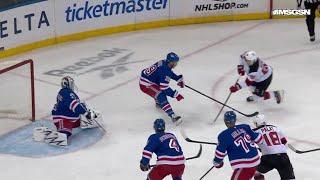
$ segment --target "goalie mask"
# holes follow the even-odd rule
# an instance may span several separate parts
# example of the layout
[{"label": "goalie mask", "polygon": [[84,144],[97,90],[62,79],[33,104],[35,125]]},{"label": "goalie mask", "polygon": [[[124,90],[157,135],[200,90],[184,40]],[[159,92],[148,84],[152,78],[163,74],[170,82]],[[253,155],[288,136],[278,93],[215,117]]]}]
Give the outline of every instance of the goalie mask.
[{"label": "goalie mask", "polygon": [[61,83],[61,87],[64,88],[68,88],[72,90],[73,91],[77,90],[77,87],[75,86],[74,79],[69,76],[66,76],[62,78]]}]

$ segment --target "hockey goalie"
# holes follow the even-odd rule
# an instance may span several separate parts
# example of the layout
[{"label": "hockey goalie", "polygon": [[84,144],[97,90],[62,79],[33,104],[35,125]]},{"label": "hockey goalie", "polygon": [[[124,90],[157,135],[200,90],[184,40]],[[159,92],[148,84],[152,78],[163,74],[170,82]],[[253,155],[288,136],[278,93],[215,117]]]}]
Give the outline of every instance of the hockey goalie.
[{"label": "hockey goalie", "polygon": [[[35,129],[34,136],[34,139],[39,141],[44,140],[45,143],[56,146],[64,146],[68,145],[68,139],[72,134],[72,129],[81,127],[82,129],[99,127],[99,122],[103,117],[98,113],[93,110],[88,108],[85,103],[81,102],[77,94],[75,93],[77,89],[73,78],[67,76],[62,78],[61,83],[61,89],[58,94],[56,101],[57,101],[52,110],[52,116],[53,122],[56,128],[56,131],[52,131],[45,127]],[[40,134],[42,134],[43,138],[35,137]]]}]

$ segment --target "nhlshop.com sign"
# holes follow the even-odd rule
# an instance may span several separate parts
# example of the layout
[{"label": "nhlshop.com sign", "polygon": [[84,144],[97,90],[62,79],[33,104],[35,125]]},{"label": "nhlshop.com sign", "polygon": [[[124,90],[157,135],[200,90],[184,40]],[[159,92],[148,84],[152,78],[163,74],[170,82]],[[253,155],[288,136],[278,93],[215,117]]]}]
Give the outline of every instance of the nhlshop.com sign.
[{"label": "nhlshop.com sign", "polygon": [[213,11],[224,10],[240,9],[244,9],[249,8],[249,3],[244,3],[232,2],[229,0],[212,0],[212,3],[208,3],[196,4],[194,9],[196,13],[197,12]]},{"label": "nhlshop.com sign", "polygon": [[66,17],[66,22],[83,21],[88,19],[104,17],[109,16],[114,16],[122,14],[128,14],[136,12],[150,11],[155,10],[162,10],[168,8],[168,0],[135,0],[111,1],[107,0],[100,4],[96,4],[92,5],[89,1],[85,1],[84,6],[81,2],[82,5],[75,3],[71,6],[67,7],[65,11]]}]

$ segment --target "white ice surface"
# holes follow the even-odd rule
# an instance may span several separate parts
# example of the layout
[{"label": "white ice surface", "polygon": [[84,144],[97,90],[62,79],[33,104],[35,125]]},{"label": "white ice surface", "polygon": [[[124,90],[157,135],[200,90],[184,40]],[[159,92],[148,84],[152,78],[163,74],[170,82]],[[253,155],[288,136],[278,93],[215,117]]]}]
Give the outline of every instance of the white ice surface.
[{"label": "white ice surface", "polygon": [[[167,130],[176,134],[186,156],[190,156],[196,153],[198,146],[184,141],[179,133],[178,128],[174,127],[165,114],[155,109],[153,101],[139,90],[138,83],[138,77],[142,69],[165,56],[168,52],[173,51],[183,57],[175,71],[184,75],[185,83],[223,102],[228,94],[228,87],[235,82],[237,75],[235,68],[238,62],[239,54],[246,50],[251,49],[255,50],[259,56],[274,68],[274,78],[270,89],[282,89],[286,90],[285,103],[278,105],[272,101],[255,104],[249,104],[244,101],[249,92],[244,90],[232,96],[229,105],[234,107],[246,113],[250,113],[258,110],[266,116],[272,124],[278,125],[295,145],[302,149],[320,146],[319,123],[320,55],[319,39],[314,43],[309,43],[304,19],[297,20],[286,20],[231,22],[173,27],[160,29],[125,33],[112,36],[100,37],[48,47],[8,59],[18,60],[31,58],[35,61],[36,83],[36,97],[37,119],[48,118],[59,87],[60,77],[49,76],[42,73],[55,69],[59,69],[72,64],[82,58],[95,56],[104,49],[123,48],[128,50],[117,58],[134,51],[128,62],[150,60],[124,65],[128,70],[122,73],[115,72],[115,76],[107,79],[101,79],[98,72],[74,77],[81,97],[89,104],[102,112],[104,117],[104,125],[108,132],[106,137],[93,146],[70,154],[39,159],[17,157],[10,155],[0,155],[0,179],[47,180],[67,179],[72,180],[123,180],[128,179],[133,180],[146,179],[146,173],[140,171],[139,164],[142,150],[149,135],[153,133],[152,124],[155,118],[163,117],[167,122]],[[186,98],[180,102],[170,100],[176,113],[182,116],[184,121],[183,125],[190,137],[206,141],[216,141],[216,135],[225,128],[220,116],[215,126],[209,125],[219,110],[220,106],[188,89],[178,89]],[[297,179],[302,180],[318,180],[320,175],[319,152],[298,155],[289,150],[289,155],[294,166]],[[214,146],[204,146],[202,156],[198,159],[187,162],[184,176],[184,180],[196,180],[212,165]],[[232,171],[226,158],[223,169],[213,170],[206,179],[230,179]],[[274,170],[266,175],[267,179],[279,179],[278,174]],[[109,65],[116,59],[112,59],[100,62],[98,66]],[[239,114],[239,122],[251,122]]]}]

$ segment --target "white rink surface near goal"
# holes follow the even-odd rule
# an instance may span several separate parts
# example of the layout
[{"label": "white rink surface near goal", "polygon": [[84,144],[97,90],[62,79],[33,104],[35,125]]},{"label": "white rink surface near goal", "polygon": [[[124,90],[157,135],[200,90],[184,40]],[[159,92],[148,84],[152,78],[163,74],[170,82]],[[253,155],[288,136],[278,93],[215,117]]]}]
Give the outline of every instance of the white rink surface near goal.
[{"label": "white rink surface near goal", "polygon": [[[45,75],[48,71],[62,68],[77,62],[82,58],[93,57],[105,49],[120,48],[127,50],[116,56],[108,58],[88,68],[106,66],[113,64],[111,70],[97,71],[79,75],[72,74],[79,89],[79,95],[89,104],[102,112],[107,133],[104,138],[94,145],[76,152],[58,156],[35,159],[0,154],[0,179],[41,179],[54,180],[58,179],[81,180],[117,180],[124,179],[137,180],[146,179],[146,173],[140,171],[139,164],[142,150],[148,137],[153,131],[152,124],[155,118],[163,117],[167,123],[167,131],[176,134],[186,157],[194,155],[198,149],[198,145],[189,143],[183,140],[177,127],[173,126],[165,114],[155,109],[153,101],[139,90],[138,79],[141,70],[156,61],[165,57],[166,53],[173,51],[182,56],[181,61],[175,70],[178,74],[182,73],[187,84],[223,102],[229,93],[228,89],[237,79],[236,67],[239,55],[245,50],[252,49],[263,59],[274,68],[274,78],[270,89],[282,89],[286,91],[284,104],[278,105],[273,101],[256,104],[249,104],[244,100],[249,94],[247,90],[243,90],[231,96],[229,104],[246,113],[251,113],[257,110],[266,115],[270,123],[279,126],[288,137],[290,142],[300,149],[306,149],[320,146],[319,124],[320,54],[319,39],[314,43],[309,43],[304,19],[284,20],[232,22],[174,27],[118,34],[113,36],[101,37],[54,46],[38,50],[10,59],[14,60],[32,58],[35,63],[37,119],[47,119],[55,100],[55,96],[59,89],[60,77]],[[206,141],[216,141],[217,134],[226,128],[221,115],[215,126],[209,125],[219,111],[220,106],[196,93],[186,89],[178,89],[186,98],[180,102],[170,99],[176,113],[182,116],[184,121],[183,125],[190,138]],[[319,168],[320,152],[309,153],[300,155],[288,150],[289,155],[294,166],[297,180],[317,180],[320,175]],[[185,180],[196,180],[211,167],[215,146],[204,145],[203,153],[199,159],[187,161],[184,176]],[[226,158],[224,167],[218,170],[214,169],[205,179],[230,179],[232,171]],[[266,175],[267,179],[280,179],[274,170]],[[250,123],[250,120],[238,114],[239,119],[238,123]],[[120,62],[119,58],[127,55],[127,59]],[[120,63],[126,64],[120,67],[114,64]],[[318,38],[320,29],[316,29]],[[2,127],[7,125],[3,122]]]}]

